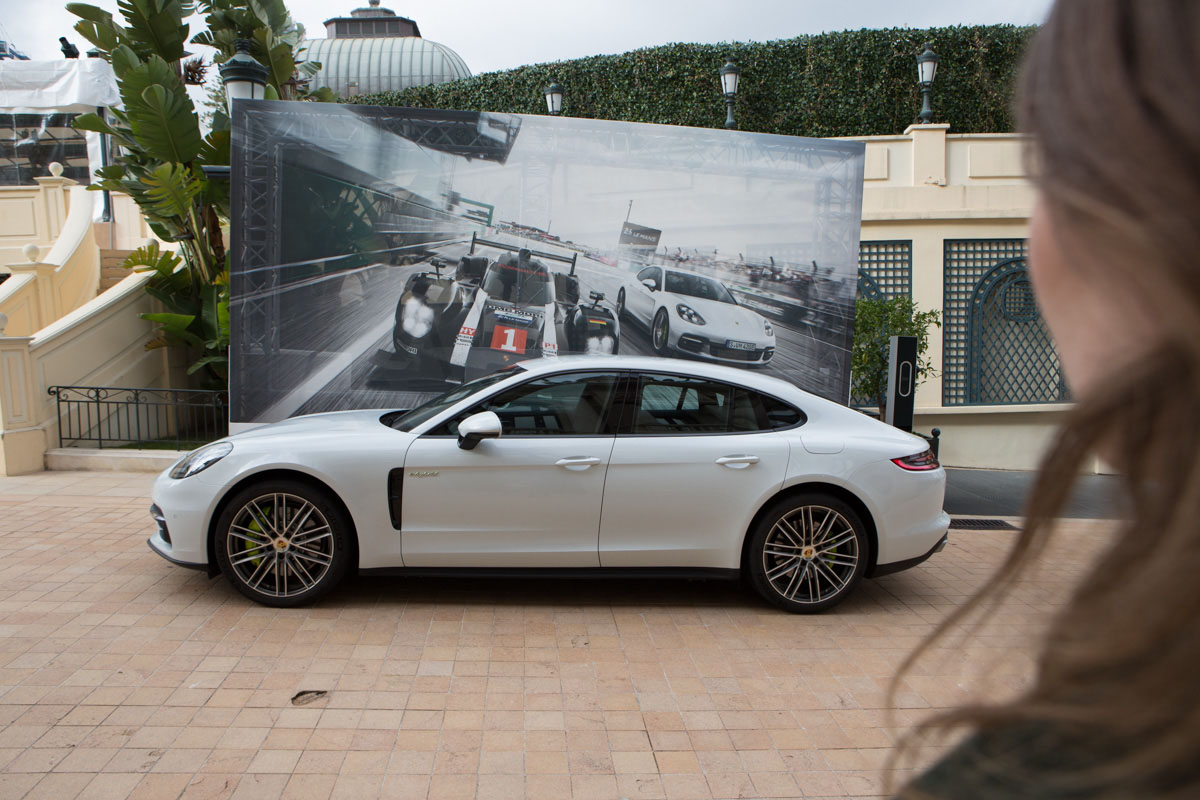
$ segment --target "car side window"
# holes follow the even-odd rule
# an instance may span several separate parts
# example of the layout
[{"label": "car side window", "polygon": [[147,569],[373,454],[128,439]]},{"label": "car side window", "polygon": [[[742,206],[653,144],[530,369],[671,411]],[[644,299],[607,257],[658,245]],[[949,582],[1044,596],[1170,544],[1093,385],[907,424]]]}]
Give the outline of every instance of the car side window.
[{"label": "car side window", "polygon": [[457,435],[458,424],[471,415],[485,411],[493,411],[501,419],[503,436],[552,435],[557,436],[598,435],[604,433],[605,417],[613,395],[616,379],[612,373],[568,373],[532,380],[509,389],[471,407],[432,431],[431,435]]},{"label": "car side window", "polygon": [[638,273],[637,279],[640,283],[646,280],[653,280],[655,289],[660,289],[662,284],[660,278],[660,270],[655,267],[650,267]]},{"label": "car side window", "polygon": [[722,433],[746,433],[791,427],[804,421],[802,412],[775,398],[747,389],[705,379],[663,375],[647,375],[640,379],[632,428],[634,435]]},{"label": "car side window", "polygon": [[764,427],[771,429],[780,429],[793,427],[803,423],[807,420],[803,412],[784,402],[773,397],[765,395],[758,395],[761,401]]}]

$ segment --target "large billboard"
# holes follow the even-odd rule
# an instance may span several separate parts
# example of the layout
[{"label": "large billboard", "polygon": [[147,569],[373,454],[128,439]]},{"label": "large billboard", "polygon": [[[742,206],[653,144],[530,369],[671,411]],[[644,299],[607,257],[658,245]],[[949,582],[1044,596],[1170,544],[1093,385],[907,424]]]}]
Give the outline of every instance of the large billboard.
[{"label": "large billboard", "polygon": [[721,362],[782,377],[818,395],[847,402],[862,188],[862,143],[582,119],[328,104],[257,101],[236,104],[233,136],[231,279],[231,423],[254,424],[342,408],[410,408],[460,382],[521,360],[571,353],[649,354]]}]

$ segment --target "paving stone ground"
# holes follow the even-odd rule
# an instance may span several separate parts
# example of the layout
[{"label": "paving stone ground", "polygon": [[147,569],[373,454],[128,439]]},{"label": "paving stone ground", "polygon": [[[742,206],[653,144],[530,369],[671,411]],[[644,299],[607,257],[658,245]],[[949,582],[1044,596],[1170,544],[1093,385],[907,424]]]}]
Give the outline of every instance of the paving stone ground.
[{"label": "paving stone ground", "polygon": [[[917,569],[867,583],[832,614],[797,617],[775,610],[734,584],[682,581],[629,582],[353,579],[315,608],[276,611],[252,604],[220,580],[171,566],[147,550],[149,475],[59,472],[0,479],[0,798],[431,798],[650,798],[877,797],[885,792],[881,768],[903,730],[928,713],[974,696],[996,697],[1019,689],[1027,677],[1038,627],[1109,537],[1109,523],[1064,522],[1042,568],[1024,580],[985,629],[941,646],[900,685],[894,714],[887,713],[887,683],[905,655],[996,567],[1014,533],[953,531],[948,549]],[[309,705],[293,706],[292,697],[304,689],[329,693]],[[938,753],[932,745],[917,751],[925,761]]]}]

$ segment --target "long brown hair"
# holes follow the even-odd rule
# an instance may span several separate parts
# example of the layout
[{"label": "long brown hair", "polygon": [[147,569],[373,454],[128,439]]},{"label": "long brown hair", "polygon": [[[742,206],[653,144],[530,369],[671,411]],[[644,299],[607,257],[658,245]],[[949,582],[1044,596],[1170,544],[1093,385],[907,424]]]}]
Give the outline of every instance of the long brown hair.
[{"label": "long brown hair", "polygon": [[[1079,399],[1043,461],[1040,477],[1027,505],[1025,526],[998,572],[905,662],[892,687],[926,648],[959,622],[992,608],[1043,548],[1082,468],[1098,450],[1121,472],[1127,492],[1129,520],[1049,624],[1031,688],[1009,703],[962,707],[921,724],[909,747],[923,734],[951,729],[1055,731],[1054,741],[1085,757],[1038,764],[1035,782],[1093,796],[1200,797],[1200,500],[1200,101],[1200,4],[1192,0],[1059,0],[1028,52],[1019,89],[1019,117],[1033,144],[1031,161],[1046,213],[1080,276],[1155,314],[1162,334],[1135,362]],[[976,761],[979,771],[1030,771],[1028,761],[1014,756],[1001,764]]]}]

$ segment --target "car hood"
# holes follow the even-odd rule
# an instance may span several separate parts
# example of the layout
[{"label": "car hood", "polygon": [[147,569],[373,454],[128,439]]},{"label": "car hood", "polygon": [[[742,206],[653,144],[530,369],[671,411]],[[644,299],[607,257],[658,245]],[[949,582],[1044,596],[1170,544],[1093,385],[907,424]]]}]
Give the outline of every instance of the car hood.
[{"label": "car hood", "polygon": [[380,422],[380,418],[387,413],[388,409],[368,409],[314,414],[290,418],[279,422],[264,425],[230,436],[229,440],[236,443],[249,442],[257,443],[269,439],[311,436],[345,436],[363,433],[374,435],[389,429]]}]

